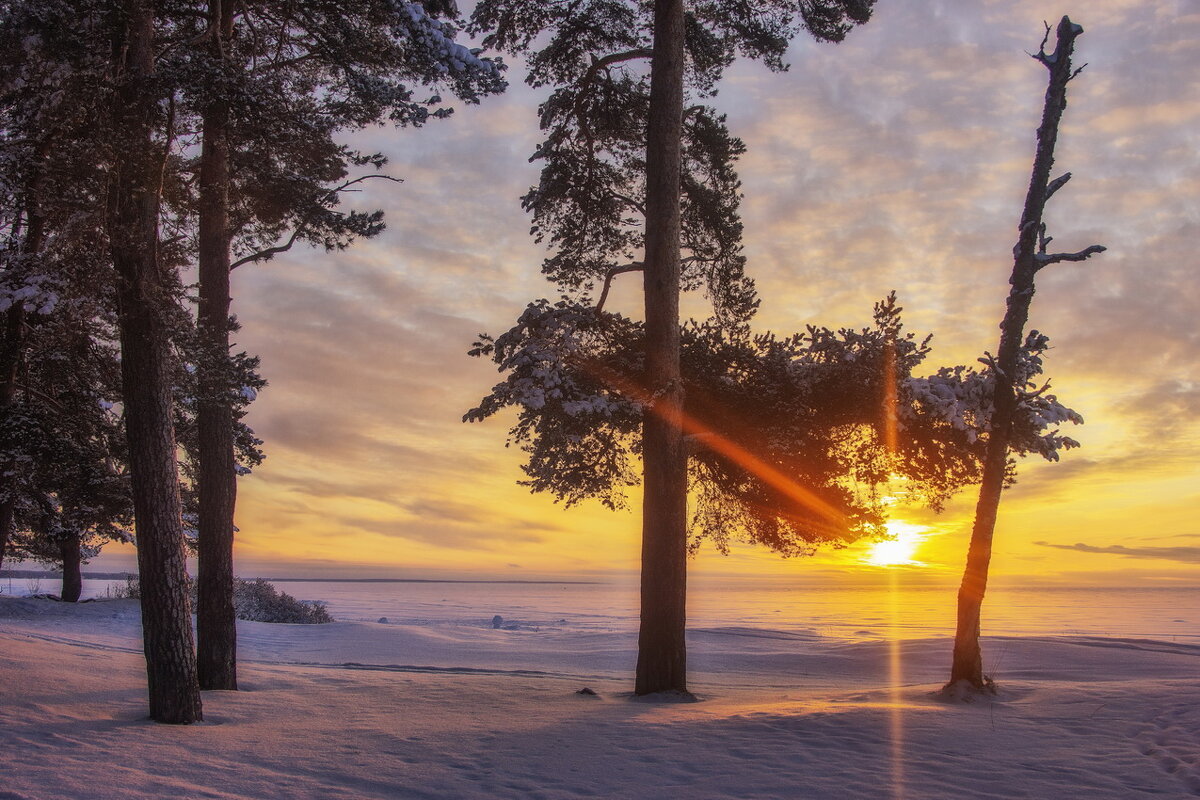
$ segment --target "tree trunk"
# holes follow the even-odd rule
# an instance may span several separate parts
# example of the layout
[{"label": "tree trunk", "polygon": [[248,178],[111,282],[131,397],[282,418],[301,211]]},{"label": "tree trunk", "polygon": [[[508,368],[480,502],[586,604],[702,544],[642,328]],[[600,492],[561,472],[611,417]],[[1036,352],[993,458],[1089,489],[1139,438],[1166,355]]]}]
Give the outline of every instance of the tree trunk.
[{"label": "tree trunk", "polygon": [[[199,364],[198,442],[199,536],[197,629],[197,665],[201,690],[236,690],[236,615],[233,602],[233,522],[236,494],[233,426],[234,420],[228,396],[227,364],[229,345],[230,284],[229,187],[229,103],[219,100],[205,109],[199,183],[199,329],[201,356]],[[224,59],[223,47],[232,35],[232,0],[210,0],[211,49],[218,62]]]},{"label": "tree trunk", "polygon": [[681,423],[683,394],[680,370],[679,298],[680,290],[680,192],[683,84],[685,61],[683,0],[657,0],[647,140],[646,245],[644,278],[646,333],[646,385],[652,395],[643,428],[644,491],[641,590],[641,621],[635,691],[639,695],[661,692],[686,692],[687,466]]},{"label": "tree trunk", "polygon": [[[5,332],[4,345],[0,352],[0,415],[6,415],[15,402],[18,376],[23,358],[25,339],[26,315],[23,302],[12,304],[5,314]],[[43,179],[43,162],[49,154],[50,145],[48,138],[41,142],[36,152],[36,159],[25,194],[25,210],[26,222],[21,254],[32,258],[40,253],[44,237],[44,217],[41,206]],[[10,496],[15,482],[11,474],[17,467],[11,462],[0,466],[0,513],[0,568],[2,568],[7,547],[13,531],[16,501],[15,494]],[[13,235],[20,236],[19,228]]]},{"label": "tree trunk", "polygon": [[1035,290],[1034,279],[1039,266],[1036,258],[1058,129],[1066,103],[1066,85],[1072,76],[1071,62],[1074,40],[1083,30],[1064,16],[1057,29],[1057,42],[1053,55],[1039,54],[1038,59],[1049,68],[1050,75],[1041,124],[1037,132],[1037,147],[1032,174],[1020,224],[1005,318],[1002,323],[999,350],[995,365],[994,408],[986,451],[982,481],[965,571],[958,595],[957,626],[949,688],[961,684],[978,691],[989,685],[984,675],[979,641],[981,608],[987,584],[993,536],[1005,474],[1019,387],[1014,385],[1031,301]]},{"label": "tree trunk", "polygon": [[81,595],[82,585],[80,545],[80,537],[77,532],[66,535],[60,543],[60,554],[62,566],[62,585],[60,595],[62,601],[74,603],[78,601]]},{"label": "tree trunk", "polygon": [[[7,415],[15,400],[17,377],[23,349],[24,321],[23,303],[14,303],[5,313],[5,333],[4,346],[0,354],[0,415]],[[15,468],[15,464],[8,462],[0,466],[0,529],[0,568],[2,568],[5,554],[13,529],[16,500],[13,486],[15,482],[11,474]]]},{"label": "tree trunk", "polygon": [[112,257],[117,273],[123,395],[129,453],[141,595],[142,622],[151,718],[159,722],[187,724],[202,719],[187,589],[173,423],[168,323],[164,312],[171,300],[157,256],[158,217],[161,165],[152,134],[158,103],[153,89],[155,8],[151,0],[127,0],[125,40],[118,49],[118,86],[114,106],[115,156],[109,193],[108,224]]}]

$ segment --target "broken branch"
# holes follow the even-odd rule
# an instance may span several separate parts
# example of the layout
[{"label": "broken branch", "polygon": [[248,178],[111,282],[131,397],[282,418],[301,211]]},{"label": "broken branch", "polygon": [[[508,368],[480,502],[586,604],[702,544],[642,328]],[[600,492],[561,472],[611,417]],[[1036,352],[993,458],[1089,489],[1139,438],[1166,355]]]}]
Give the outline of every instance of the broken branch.
[{"label": "broken branch", "polygon": [[1045,198],[1047,201],[1064,185],[1071,179],[1072,173],[1068,172],[1050,182],[1046,189]]},{"label": "broken branch", "polygon": [[1034,255],[1035,269],[1040,269],[1050,264],[1066,261],[1077,262],[1086,260],[1092,255],[1106,251],[1106,247],[1099,245],[1093,245],[1085,249],[1074,253],[1038,253]]}]

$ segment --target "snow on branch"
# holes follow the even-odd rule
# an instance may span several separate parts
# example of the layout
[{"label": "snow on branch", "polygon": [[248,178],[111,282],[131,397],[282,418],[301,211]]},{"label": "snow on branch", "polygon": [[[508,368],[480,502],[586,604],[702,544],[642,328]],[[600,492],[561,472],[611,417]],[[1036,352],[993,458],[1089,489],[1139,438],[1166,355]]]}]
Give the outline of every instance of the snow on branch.
[{"label": "snow on branch", "polygon": [[1074,253],[1049,253],[1041,252],[1034,255],[1035,268],[1040,269],[1050,264],[1066,261],[1078,262],[1086,260],[1092,255],[1106,251],[1106,247],[1099,245],[1092,245],[1085,249]]},{"label": "snow on branch", "polygon": [[1046,188],[1045,197],[1047,201],[1072,178],[1072,173],[1068,172],[1050,182]]},{"label": "snow on branch", "polygon": [[[1068,17],[1064,16],[1058,27],[1058,41],[1054,52],[1047,54],[1045,48],[1048,42],[1052,28],[1048,23],[1044,21],[1045,33],[1038,52],[1030,55],[1049,69],[1053,69],[1063,55],[1067,54],[1071,42],[1085,31],[1082,26],[1071,22]],[[1068,81],[1072,79],[1084,68],[1081,66],[1064,80]]]}]

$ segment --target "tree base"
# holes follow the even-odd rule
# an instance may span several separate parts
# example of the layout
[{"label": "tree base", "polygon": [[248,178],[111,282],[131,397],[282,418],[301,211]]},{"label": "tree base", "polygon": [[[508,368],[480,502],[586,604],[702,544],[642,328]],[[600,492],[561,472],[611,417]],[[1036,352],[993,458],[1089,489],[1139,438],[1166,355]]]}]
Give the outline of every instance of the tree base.
[{"label": "tree base", "polygon": [[950,682],[943,686],[935,695],[937,699],[948,702],[969,703],[983,698],[994,697],[999,693],[997,686],[990,676],[984,676],[982,684],[978,685],[965,679]]},{"label": "tree base", "polygon": [[699,702],[700,698],[686,690],[666,690],[663,691],[631,695],[631,699],[636,702],[651,703],[688,703]]}]

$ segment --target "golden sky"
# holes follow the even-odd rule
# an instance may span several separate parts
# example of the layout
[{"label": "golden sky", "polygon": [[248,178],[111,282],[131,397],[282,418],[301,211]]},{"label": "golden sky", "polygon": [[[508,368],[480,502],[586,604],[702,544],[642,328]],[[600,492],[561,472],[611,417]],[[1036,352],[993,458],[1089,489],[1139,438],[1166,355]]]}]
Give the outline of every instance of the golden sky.
[{"label": "golden sky", "polygon": [[[234,273],[234,308],[244,326],[238,345],[261,356],[268,385],[248,419],[266,441],[267,461],[239,486],[240,574],[524,578],[592,575],[637,569],[639,512],[608,512],[596,504],[566,510],[518,486],[520,453],[503,448],[510,416],[467,426],[459,419],[499,378],[491,364],[465,356],[476,333],[506,331],[529,300],[555,291],[538,273],[545,252],[533,243],[517,198],[536,180],[536,93],[523,86],[520,64],[512,65],[510,93],[415,132],[373,128],[355,142],[385,152],[402,184],[379,183],[352,202],[386,209],[388,231],[343,253],[296,252]],[[840,46],[795,43],[786,75],[746,62],[731,70],[716,100],[749,150],[741,163],[748,266],[764,298],[756,325],[791,332],[810,322],[833,327],[868,324],[872,303],[897,289],[909,329],[935,334],[928,372],[994,351],[1046,79],[1045,69],[1026,55],[1067,8],[1038,0],[977,2],[881,0],[874,19]],[[1200,582],[1200,283],[1195,252],[1200,240],[1200,5],[1192,0],[1092,0],[1078,5],[1077,62],[1089,65],[1071,88],[1054,171],[1075,177],[1052,201],[1046,218],[1057,249],[1074,251],[1099,242],[1109,250],[1085,263],[1060,263],[1040,274],[1030,324],[1052,337],[1046,368],[1056,394],[1088,421],[1069,433],[1084,444],[1056,465],[1026,461],[1001,506],[993,573],[996,581],[1150,585]],[[694,570],[794,576],[797,582],[886,580],[863,546],[791,561],[745,546],[729,557],[703,549]],[[952,583],[960,575],[975,497],[969,489],[942,515],[901,507],[895,513],[923,538],[906,573]],[[635,275],[613,295],[609,308],[639,315]]]}]

